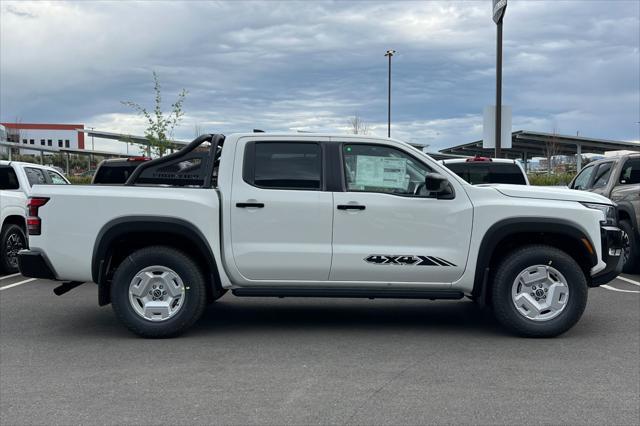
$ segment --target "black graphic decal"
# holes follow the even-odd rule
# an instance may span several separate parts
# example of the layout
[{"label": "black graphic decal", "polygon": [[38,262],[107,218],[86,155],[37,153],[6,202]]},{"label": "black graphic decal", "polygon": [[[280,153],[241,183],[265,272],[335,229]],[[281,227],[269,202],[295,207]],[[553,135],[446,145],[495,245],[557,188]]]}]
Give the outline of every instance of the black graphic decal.
[{"label": "black graphic decal", "polygon": [[379,265],[422,266],[440,266],[449,267],[451,266],[455,267],[456,265],[444,259],[432,256],[406,255],[370,255],[364,259],[366,262]]}]

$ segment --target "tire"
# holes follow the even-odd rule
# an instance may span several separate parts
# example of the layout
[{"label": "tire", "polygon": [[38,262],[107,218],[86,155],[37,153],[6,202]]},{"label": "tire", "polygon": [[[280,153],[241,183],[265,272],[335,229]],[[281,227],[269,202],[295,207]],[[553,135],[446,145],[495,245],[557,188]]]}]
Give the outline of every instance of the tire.
[{"label": "tire", "polygon": [[629,239],[629,246],[627,250],[625,247],[625,251],[628,250],[627,254],[627,258],[624,264],[623,269],[623,273],[632,273],[637,272],[640,268],[640,250],[638,238],[635,231],[634,231],[630,222],[625,220],[621,220],[623,221],[619,221],[619,226],[627,235]]},{"label": "tire", "polygon": [[20,249],[27,248],[27,239],[23,230],[20,226],[13,224],[6,224],[0,233],[0,272],[4,272],[10,274],[19,272],[17,261],[17,253]]},{"label": "tire", "polygon": [[[166,246],[151,246],[137,251],[130,255],[117,267],[111,286],[111,300],[115,316],[130,330],[141,337],[160,338],[177,336],[187,330],[201,317],[206,305],[206,290],[204,277],[198,265],[182,252]],[[163,305],[157,308],[158,312],[148,306]],[[137,293],[144,294],[144,299],[140,298]],[[171,297],[173,292],[176,297]]]},{"label": "tire", "polygon": [[[543,245],[531,245],[519,249],[506,256],[497,267],[492,286],[492,296],[494,316],[507,330],[524,337],[553,337],[564,333],[577,323],[586,308],[588,288],[585,274],[575,260],[566,253],[554,247]],[[550,301],[557,299],[553,306],[548,306],[547,296]],[[544,297],[535,303],[530,302],[538,296]],[[547,276],[538,282],[533,279],[543,277]],[[531,280],[530,284],[525,284],[524,280]],[[528,298],[532,292],[536,297]],[[530,318],[525,315],[530,315],[537,318]],[[523,278],[516,283],[516,278]]]}]

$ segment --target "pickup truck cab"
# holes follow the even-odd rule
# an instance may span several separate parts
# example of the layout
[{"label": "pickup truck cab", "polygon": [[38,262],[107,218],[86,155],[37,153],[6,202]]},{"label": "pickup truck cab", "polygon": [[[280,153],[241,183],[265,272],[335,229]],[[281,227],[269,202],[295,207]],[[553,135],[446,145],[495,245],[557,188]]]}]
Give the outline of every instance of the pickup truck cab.
[{"label": "pickup truck cab", "polygon": [[623,254],[624,262],[623,271],[629,273],[640,272],[640,152],[601,159],[585,166],[569,185],[572,189],[589,191],[611,199],[617,206],[617,216],[619,227],[623,230],[624,245]]},{"label": "pickup truck cab", "polygon": [[2,160],[0,164],[0,273],[14,273],[18,271],[18,262],[17,255],[20,250],[27,247],[26,226],[26,205],[27,199],[31,194],[32,184],[69,184],[66,178],[53,168],[30,163]]},{"label": "pickup truck cab", "polygon": [[112,304],[115,314],[132,332],[149,337],[173,336],[184,331],[202,315],[205,306],[229,290],[239,297],[339,297],[448,299],[470,298],[482,306],[491,306],[498,320],[511,331],[524,336],[555,336],[575,325],[586,307],[588,288],[610,281],[620,272],[622,232],[616,227],[613,203],[599,195],[565,189],[536,188],[518,185],[473,186],[425,154],[398,140],[346,135],[251,133],[201,136],[180,151],[139,165],[123,186],[35,187],[30,204],[30,249],[19,253],[20,269],[25,276],[68,281],[57,288],[60,294],[85,281],[97,283],[99,305]]}]

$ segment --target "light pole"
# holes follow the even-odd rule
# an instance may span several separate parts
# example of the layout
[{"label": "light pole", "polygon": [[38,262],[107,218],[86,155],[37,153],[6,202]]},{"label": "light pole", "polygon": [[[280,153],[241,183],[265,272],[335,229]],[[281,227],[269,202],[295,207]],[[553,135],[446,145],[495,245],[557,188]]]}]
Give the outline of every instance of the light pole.
[{"label": "light pole", "polygon": [[390,139],[391,133],[391,58],[397,52],[394,50],[387,50],[384,56],[388,57],[388,136]]},{"label": "light pole", "polygon": [[493,0],[493,19],[497,26],[497,46],[496,69],[496,99],[495,122],[495,158],[501,158],[501,133],[502,99],[502,44],[503,20],[507,5],[507,0]]}]

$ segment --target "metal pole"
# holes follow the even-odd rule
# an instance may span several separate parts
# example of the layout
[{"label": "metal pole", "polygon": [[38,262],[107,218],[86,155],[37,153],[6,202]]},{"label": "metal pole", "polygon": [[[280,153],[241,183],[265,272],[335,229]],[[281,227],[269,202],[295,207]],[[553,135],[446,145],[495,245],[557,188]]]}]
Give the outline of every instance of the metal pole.
[{"label": "metal pole", "polygon": [[69,152],[66,152],[66,157],[65,155],[66,163],[66,175],[69,176]]},{"label": "metal pole", "polygon": [[392,56],[391,53],[388,57],[388,138],[390,138],[391,134],[391,60]]},{"label": "metal pole", "polygon": [[502,34],[503,22],[501,18],[497,26],[497,50],[496,73],[496,92],[495,133],[495,158],[501,158],[502,155],[501,150],[501,118],[502,96]]}]

